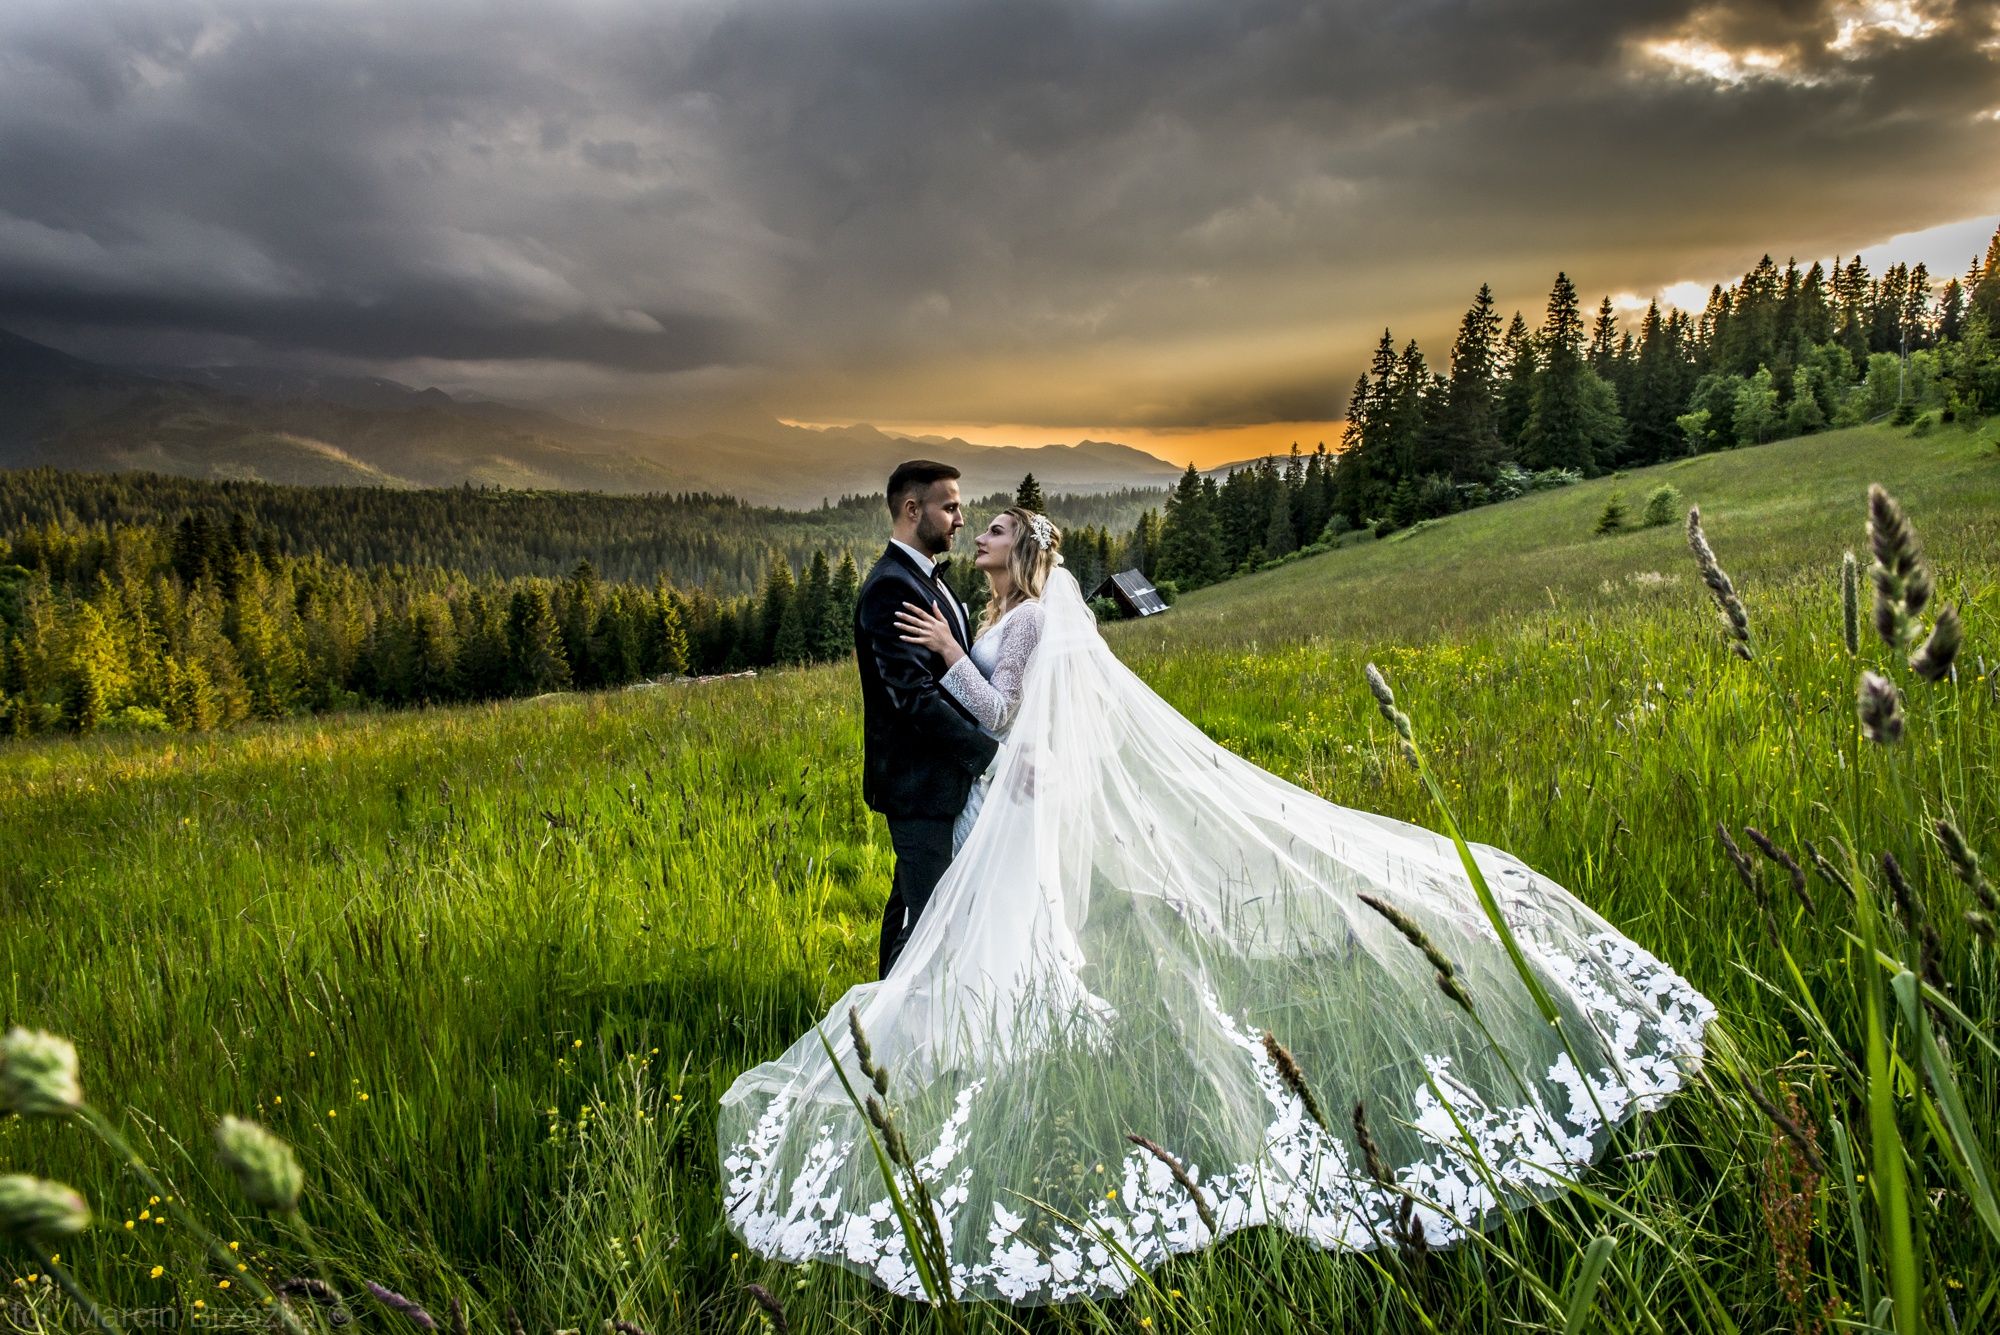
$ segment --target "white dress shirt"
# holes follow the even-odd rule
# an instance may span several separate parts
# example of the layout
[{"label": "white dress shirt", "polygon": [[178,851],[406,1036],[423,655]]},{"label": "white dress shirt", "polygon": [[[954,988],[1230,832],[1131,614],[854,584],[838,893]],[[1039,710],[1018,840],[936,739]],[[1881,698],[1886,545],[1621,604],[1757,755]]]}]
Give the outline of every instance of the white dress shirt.
[{"label": "white dress shirt", "polygon": [[[932,558],[898,539],[890,538],[891,543],[910,556],[927,578],[935,579],[935,562]],[[950,610],[950,614],[962,634],[969,641],[969,632],[963,615],[955,596],[950,596],[948,592],[944,600]]]}]

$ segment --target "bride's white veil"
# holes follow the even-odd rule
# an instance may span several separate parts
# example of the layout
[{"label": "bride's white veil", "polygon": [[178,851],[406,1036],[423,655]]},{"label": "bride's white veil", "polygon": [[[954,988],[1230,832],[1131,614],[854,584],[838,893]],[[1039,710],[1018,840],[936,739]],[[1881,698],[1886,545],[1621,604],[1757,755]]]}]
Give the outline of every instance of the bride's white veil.
[{"label": "bride's white veil", "polygon": [[[921,1293],[866,1134],[821,1044],[822,1034],[861,1089],[847,1025],[853,1009],[890,1081],[889,1105],[941,1210],[957,1292],[1030,1304],[1122,1291],[1132,1280],[1128,1258],[1148,1266],[1240,1226],[1273,1222],[1332,1247],[1369,1247],[1419,1228],[1438,1246],[1481,1224],[1499,1201],[1550,1194],[1599,1151],[1611,1126],[1679,1086],[1713,1008],[1680,979],[1560,888],[1499,849],[1474,852],[1563,1022],[1559,1034],[1543,1019],[1485,918],[1448,840],[1406,823],[1333,805],[1234,756],[1156,695],[1110,651],[1074,577],[1058,566],[1044,591],[1044,632],[977,822],[886,979],[857,986],[781,1057],[744,1073],[723,1098],[718,1128],[728,1218],[765,1255],[846,1264],[913,1298]],[[1361,895],[1397,909],[1450,959],[1476,1019],[1440,989],[1432,963]],[[1291,1051],[1331,1130],[1315,1122],[1260,1040],[1266,1030]],[[1361,1104],[1393,1188],[1364,1168],[1351,1112]],[[1145,1136],[1181,1162],[1188,1184],[1127,1135]]]}]

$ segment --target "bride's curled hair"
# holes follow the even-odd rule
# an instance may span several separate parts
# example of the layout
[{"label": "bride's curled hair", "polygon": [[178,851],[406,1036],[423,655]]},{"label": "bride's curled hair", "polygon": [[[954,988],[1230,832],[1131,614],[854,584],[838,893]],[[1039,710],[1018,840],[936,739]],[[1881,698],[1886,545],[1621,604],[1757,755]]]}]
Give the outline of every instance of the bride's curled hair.
[{"label": "bride's curled hair", "polygon": [[1052,571],[1062,560],[1060,553],[1061,532],[1046,516],[1021,506],[1012,506],[1001,512],[1015,519],[1016,536],[1007,560],[1007,569],[1014,588],[1005,600],[994,598],[989,601],[980,621],[981,633],[1021,601],[1041,596]]}]

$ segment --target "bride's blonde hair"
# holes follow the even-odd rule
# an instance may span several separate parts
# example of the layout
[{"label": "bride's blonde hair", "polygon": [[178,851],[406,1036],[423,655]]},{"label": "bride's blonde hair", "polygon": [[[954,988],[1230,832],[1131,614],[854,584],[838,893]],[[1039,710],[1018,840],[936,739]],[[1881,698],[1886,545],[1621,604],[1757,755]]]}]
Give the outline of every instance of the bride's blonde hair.
[{"label": "bride's blonde hair", "polygon": [[1055,566],[1060,563],[1061,532],[1047,517],[1021,506],[1012,506],[1000,512],[1015,519],[1017,527],[1015,539],[1007,559],[1007,567],[1014,589],[1006,600],[990,599],[981,617],[978,630],[982,633],[1010,609],[1027,599],[1040,597]]}]

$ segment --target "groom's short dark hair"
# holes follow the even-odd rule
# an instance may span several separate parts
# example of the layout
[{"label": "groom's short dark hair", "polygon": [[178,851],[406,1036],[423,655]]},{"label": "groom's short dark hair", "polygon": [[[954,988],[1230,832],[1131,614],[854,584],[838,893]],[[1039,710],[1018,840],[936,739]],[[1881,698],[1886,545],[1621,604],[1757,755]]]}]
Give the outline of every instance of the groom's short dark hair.
[{"label": "groom's short dark hair", "polygon": [[897,466],[890,476],[886,490],[887,503],[892,516],[896,514],[903,499],[911,493],[921,491],[938,481],[960,478],[960,470],[948,464],[919,459],[907,461]]}]

